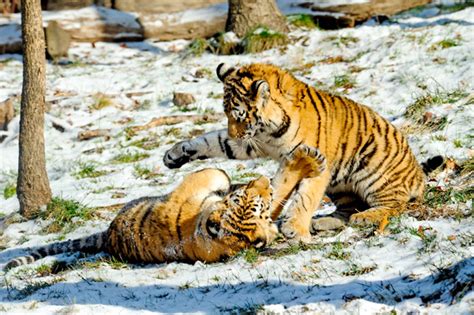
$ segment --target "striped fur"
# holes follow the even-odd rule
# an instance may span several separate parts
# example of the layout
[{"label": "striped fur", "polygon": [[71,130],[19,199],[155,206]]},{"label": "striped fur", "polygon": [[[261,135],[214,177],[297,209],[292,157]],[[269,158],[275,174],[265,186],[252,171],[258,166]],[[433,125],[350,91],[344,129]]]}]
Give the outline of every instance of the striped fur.
[{"label": "striped fur", "polygon": [[[370,207],[364,211],[352,214],[349,220],[358,224],[377,224],[387,217],[399,214],[408,202],[422,197],[424,188],[424,175],[404,136],[392,124],[369,108],[342,96],[333,95],[316,89],[298,80],[288,73],[272,65],[252,64],[238,69],[221,66],[217,68],[218,76],[224,84],[224,109],[228,119],[228,129],[208,133],[196,138],[176,144],[165,154],[164,161],[169,168],[178,167],[192,160],[216,157],[225,157],[235,159],[250,159],[258,157],[270,157],[278,161],[301,144],[318,148],[327,160],[327,169],[319,176],[301,181],[285,216],[282,231],[286,236],[305,241],[309,240],[311,219],[325,192],[331,196],[340,208],[348,201],[347,195],[355,196]],[[292,186],[286,184],[278,172],[274,182],[275,195],[272,207],[272,218],[276,219],[280,215],[282,202],[291,192]]]},{"label": "striped fur", "polygon": [[[269,180],[263,176],[231,191],[230,179],[224,171],[217,169],[205,169],[186,176],[183,181],[170,195],[163,197],[146,197],[135,200],[125,205],[112,222],[107,231],[83,238],[56,243],[37,248],[27,256],[16,258],[5,265],[7,270],[20,265],[27,264],[46,256],[67,252],[81,251],[88,253],[95,253],[103,251],[115,257],[130,262],[153,263],[171,261],[193,262],[198,260],[206,262],[214,262],[229,257],[250,246],[262,247],[273,240],[278,230],[270,218],[270,210],[272,191]],[[293,178],[294,186],[300,178]]]}]

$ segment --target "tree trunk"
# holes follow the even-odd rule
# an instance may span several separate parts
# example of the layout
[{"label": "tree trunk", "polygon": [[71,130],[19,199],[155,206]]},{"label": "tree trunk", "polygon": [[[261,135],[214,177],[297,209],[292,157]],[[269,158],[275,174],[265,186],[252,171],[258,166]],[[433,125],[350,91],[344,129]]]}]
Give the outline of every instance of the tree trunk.
[{"label": "tree trunk", "polygon": [[226,25],[226,31],[233,31],[237,36],[242,37],[249,32],[259,26],[265,26],[275,31],[285,33],[289,30],[286,24],[286,19],[279,10],[274,0],[229,0],[229,7]]},{"label": "tree trunk", "polygon": [[27,218],[33,218],[42,207],[51,201],[51,193],[45,165],[44,136],[45,87],[45,47],[41,11],[41,0],[22,0],[21,8],[23,54],[23,81],[20,120],[19,151],[19,157],[17,193],[20,204],[20,213]]}]

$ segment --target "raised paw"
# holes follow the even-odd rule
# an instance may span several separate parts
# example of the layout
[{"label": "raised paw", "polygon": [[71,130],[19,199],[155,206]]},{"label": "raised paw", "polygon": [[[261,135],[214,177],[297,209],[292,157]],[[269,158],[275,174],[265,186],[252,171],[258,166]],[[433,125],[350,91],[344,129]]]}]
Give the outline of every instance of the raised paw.
[{"label": "raised paw", "polygon": [[164,156],[163,161],[166,166],[171,169],[175,168],[179,168],[183,165],[193,160],[193,156],[198,152],[193,149],[189,141],[182,141],[174,145],[170,149],[166,151]]},{"label": "raised paw", "polygon": [[289,219],[282,223],[280,228],[280,232],[293,243],[299,243],[297,242],[307,243],[311,243],[311,235],[309,231],[309,226],[302,226],[297,220]]},{"label": "raised paw", "polygon": [[295,171],[300,172],[302,178],[316,177],[320,175],[326,168],[326,159],[322,153],[316,148],[301,144],[285,157],[283,167],[287,168],[290,171]]}]

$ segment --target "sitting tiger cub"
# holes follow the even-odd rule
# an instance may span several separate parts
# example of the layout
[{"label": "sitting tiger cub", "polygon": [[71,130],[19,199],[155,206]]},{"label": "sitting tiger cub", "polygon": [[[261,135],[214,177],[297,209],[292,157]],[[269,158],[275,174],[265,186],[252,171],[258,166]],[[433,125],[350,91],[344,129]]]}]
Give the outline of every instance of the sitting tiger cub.
[{"label": "sitting tiger cub", "polygon": [[[5,266],[5,270],[34,261],[47,256],[66,252],[81,251],[87,253],[95,253],[103,251],[115,257],[130,262],[154,263],[172,261],[195,262],[193,261],[215,262],[232,256],[244,249],[253,246],[260,248],[272,242],[278,231],[270,216],[270,207],[272,196],[272,189],[269,179],[263,176],[231,191],[230,179],[224,171],[217,169],[205,169],[186,176],[183,181],[170,195],[162,197],[145,197],[130,202],[123,207],[106,231],[83,238],[56,243],[33,249],[31,255],[13,259]],[[302,178],[319,176],[325,169],[325,159],[318,151],[302,145],[285,157],[280,166],[282,174],[286,174],[287,184],[296,186]]]},{"label": "sitting tiger cub", "polygon": [[[228,128],[208,133],[193,139],[178,143],[165,153],[164,162],[169,168],[176,168],[192,160],[216,157],[226,157],[232,159],[251,159],[259,157],[270,157],[278,161],[296,147],[302,144],[318,148],[327,160],[327,169],[319,176],[301,181],[280,230],[288,237],[303,241],[310,241],[311,219],[326,192],[340,209],[357,199],[363,202],[369,209],[351,215],[350,220],[355,223],[379,223],[390,216],[399,214],[408,202],[423,197],[424,175],[404,136],[392,124],[369,108],[345,97],[326,93],[300,81],[287,72],[272,65],[252,64],[234,69],[221,63],[217,68],[217,75],[224,85],[224,110],[228,120]],[[294,187],[286,184],[282,173],[277,173],[274,183],[275,195],[272,205],[272,219],[277,219],[282,211],[282,204]],[[442,157],[437,157],[424,169],[436,168],[442,161]]]}]

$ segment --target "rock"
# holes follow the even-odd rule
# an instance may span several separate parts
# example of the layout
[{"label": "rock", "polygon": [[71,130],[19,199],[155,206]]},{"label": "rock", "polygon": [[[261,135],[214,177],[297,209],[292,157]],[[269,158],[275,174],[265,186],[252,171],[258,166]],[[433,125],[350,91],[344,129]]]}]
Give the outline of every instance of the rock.
[{"label": "rock", "polygon": [[184,107],[191,104],[195,102],[195,99],[193,95],[189,93],[174,92],[173,95],[173,104],[179,107]]},{"label": "rock", "polygon": [[67,57],[69,48],[71,41],[71,37],[69,33],[61,27],[57,21],[50,21],[47,26],[45,30],[46,49],[49,55],[52,59],[56,59],[60,57]]},{"label": "rock", "polygon": [[12,97],[6,100],[7,101],[0,102],[0,130],[7,130],[8,124],[13,118],[15,116],[15,112],[13,104],[13,99]]}]

